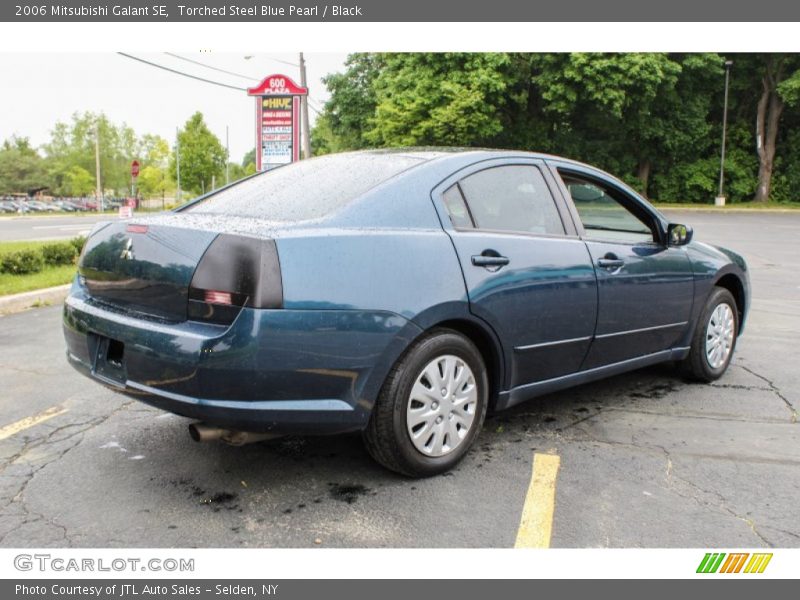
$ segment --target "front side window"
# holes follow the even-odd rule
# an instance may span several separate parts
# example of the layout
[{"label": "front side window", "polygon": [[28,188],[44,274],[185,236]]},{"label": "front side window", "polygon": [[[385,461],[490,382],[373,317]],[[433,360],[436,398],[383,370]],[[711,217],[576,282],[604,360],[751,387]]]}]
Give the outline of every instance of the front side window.
[{"label": "front side window", "polygon": [[592,182],[568,175],[562,173],[562,179],[568,190],[579,215],[583,226],[588,236],[595,238],[634,243],[653,241],[653,233],[646,221],[629,210],[618,198],[620,193]]},{"label": "front side window", "polygon": [[459,184],[467,203],[475,227],[482,229],[536,234],[559,235],[566,233],[551,193],[540,171],[536,167],[524,165],[509,165],[489,168],[466,177]]}]

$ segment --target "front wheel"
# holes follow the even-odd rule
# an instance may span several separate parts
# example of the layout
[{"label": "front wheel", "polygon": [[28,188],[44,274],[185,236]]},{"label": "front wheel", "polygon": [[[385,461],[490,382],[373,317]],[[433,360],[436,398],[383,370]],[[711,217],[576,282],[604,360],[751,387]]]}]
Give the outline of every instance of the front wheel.
[{"label": "front wheel", "polygon": [[737,307],[734,297],[727,289],[717,287],[711,294],[697,325],[693,338],[690,352],[682,364],[684,372],[690,377],[699,381],[710,382],[718,379],[725,373],[731,361],[736,344],[739,326]]},{"label": "front wheel", "polygon": [[452,330],[438,328],[417,342],[394,366],[383,386],[364,436],[366,448],[376,460],[387,468],[412,477],[425,477],[448,471],[463,458],[481,429],[485,417],[488,398],[488,379],[484,362],[480,353],[469,339]]}]

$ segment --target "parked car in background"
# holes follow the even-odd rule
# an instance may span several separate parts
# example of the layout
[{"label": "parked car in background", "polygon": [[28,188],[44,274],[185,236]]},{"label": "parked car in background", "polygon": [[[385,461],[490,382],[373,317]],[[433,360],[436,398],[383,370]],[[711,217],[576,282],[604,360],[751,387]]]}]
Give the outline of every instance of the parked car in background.
[{"label": "parked car in background", "polygon": [[60,200],[55,200],[52,205],[56,206],[59,210],[66,212],[75,212],[78,210],[75,206],[70,203],[66,201]]},{"label": "parked car in background", "polygon": [[553,156],[507,151],[401,151],[344,153],[306,160],[227,186],[165,215],[99,224],[88,238],[63,312],[68,361],[78,370],[115,391],[198,421],[189,428],[196,440],[220,439],[235,444],[286,434],[332,434],[361,430],[370,454],[386,467],[411,476],[430,476],[450,469],[464,456],[480,431],[487,410],[501,410],[543,394],[664,361],[678,361],[687,376],[710,383],[727,370],[749,309],[750,287],[746,261],[732,251],[693,240],[690,226],[671,222],[627,185],[592,166]]}]

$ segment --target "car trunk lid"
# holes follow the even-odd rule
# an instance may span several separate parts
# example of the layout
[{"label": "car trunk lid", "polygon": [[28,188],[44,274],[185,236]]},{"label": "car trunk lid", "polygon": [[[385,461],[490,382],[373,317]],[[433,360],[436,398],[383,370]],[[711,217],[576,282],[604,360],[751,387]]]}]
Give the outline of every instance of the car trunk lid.
[{"label": "car trunk lid", "polygon": [[191,229],[159,224],[149,224],[145,222],[141,224],[126,222],[113,222],[101,228],[89,238],[80,260],[78,270],[89,295],[99,302],[137,313],[170,321],[186,321],[189,289],[193,274],[204,253],[218,235],[215,231]]}]

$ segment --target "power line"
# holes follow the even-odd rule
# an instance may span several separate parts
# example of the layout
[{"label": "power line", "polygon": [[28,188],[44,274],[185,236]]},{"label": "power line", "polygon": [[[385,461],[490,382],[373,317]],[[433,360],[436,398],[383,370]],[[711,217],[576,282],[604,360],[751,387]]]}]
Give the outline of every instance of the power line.
[{"label": "power line", "polygon": [[[288,65],[295,67],[299,67],[299,64],[284,60],[271,57],[265,57],[269,60]],[[258,55],[249,55],[244,57],[246,61]]]},{"label": "power line", "polygon": [[169,52],[164,52],[166,55],[212,70],[234,76],[253,82],[259,82],[256,78],[250,76],[219,68],[185,57]]},{"label": "power line", "polygon": [[196,76],[174,69],[137,57],[121,52],[116,52],[121,56],[143,63],[153,67],[196,80],[207,83],[239,91],[247,91],[247,88],[244,88],[223,83]]}]

